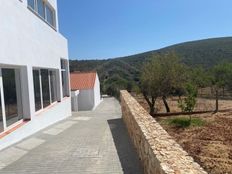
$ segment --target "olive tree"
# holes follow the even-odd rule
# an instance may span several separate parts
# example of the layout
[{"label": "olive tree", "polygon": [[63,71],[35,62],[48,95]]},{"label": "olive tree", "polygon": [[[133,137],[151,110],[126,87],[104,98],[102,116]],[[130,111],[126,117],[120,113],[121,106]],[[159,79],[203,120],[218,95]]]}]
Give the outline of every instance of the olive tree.
[{"label": "olive tree", "polygon": [[140,80],[141,84],[140,85],[141,91],[150,108],[150,114],[154,116],[155,110],[155,104],[157,97],[161,97],[165,106],[167,112],[171,112],[168,104],[166,100],[168,96],[172,94],[178,89],[184,88],[183,87],[184,81],[186,80],[185,73],[186,68],[184,64],[180,63],[180,60],[176,54],[172,53],[168,53],[160,55],[162,54],[153,55],[151,60],[145,64],[142,70],[142,74]]},{"label": "olive tree", "polygon": [[219,108],[219,89],[222,88],[224,92],[224,88],[228,86],[229,88],[231,84],[232,68],[232,64],[230,63],[222,63],[217,65],[216,65],[212,68],[210,72],[211,72],[211,81],[213,88],[214,86],[215,92],[215,99],[216,97],[215,106],[215,112],[218,112]]},{"label": "olive tree", "polygon": [[[183,112],[187,112],[189,113],[193,112],[194,109],[196,104],[197,92],[197,87],[194,85],[190,83],[187,83],[185,89],[186,90],[185,94],[185,98],[183,99],[180,98],[178,101],[178,106]],[[190,113],[189,121],[191,122],[192,118]]]}]

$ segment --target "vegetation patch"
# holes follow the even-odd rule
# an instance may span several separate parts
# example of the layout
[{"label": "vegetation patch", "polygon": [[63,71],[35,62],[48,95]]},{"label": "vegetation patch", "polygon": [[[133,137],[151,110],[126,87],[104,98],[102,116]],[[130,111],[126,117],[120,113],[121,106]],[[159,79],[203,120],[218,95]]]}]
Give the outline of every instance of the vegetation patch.
[{"label": "vegetation patch", "polygon": [[191,120],[187,117],[178,117],[174,118],[168,118],[162,121],[165,123],[169,125],[182,128],[186,128],[192,126],[198,126],[196,127],[204,126],[206,123],[207,122],[200,118],[192,118]]},{"label": "vegetation patch", "polygon": [[[112,59],[100,60],[70,60],[70,71],[97,71],[100,79],[101,85],[101,89],[102,93],[117,96],[120,89],[125,89],[129,91],[133,91],[139,83],[139,78],[141,74],[143,65],[148,62],[152,59],[154,59],[154,55],[161,54],[165,54],[168,52],[174,52],[181,58],[181,62],[185,64],[189,67],[194,68],[200,66],[203,70],[208,69],[224,61],[227,62],[232,62],[232,37],[226,37],[222,38],[219,38],[203,40],[184,43],[175,45],[158,50],[155,50],[143,53],[130,56]],[[201,70],[195,73],[196,77],[194,79],[199,82],[203,76]]]},{"label": "vegetation patch", "polygon": [[[224,173],[232,174],[232,153],[231,149],[232,145],[232,119],[231,112],[221,112],[213,115],[206,113],[200,116],[193,116],[192,121],[190,126],[188,126],[188,117],[184,118],[181,115],[180,117],[158,118],[156,119],[161,125],[183,148],[189,155],[193,157],[195,161],[199,163],[208,173],[219,174],[226,174]],[[180,126],[184,126],[181,129]]]}]

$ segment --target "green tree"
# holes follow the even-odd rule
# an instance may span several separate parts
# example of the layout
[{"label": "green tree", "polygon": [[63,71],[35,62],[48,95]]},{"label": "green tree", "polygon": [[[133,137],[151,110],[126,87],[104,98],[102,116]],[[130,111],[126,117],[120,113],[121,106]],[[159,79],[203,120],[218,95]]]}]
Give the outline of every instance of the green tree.
[{"label": "green tree", "polygon": [[113,76],[112,76],[104,80],[103,85],[103,92],[111,96],[113,96],[117,98],[118,100],[120,96],[120,90],[125,89],[127,89],[128,83],[128,81],[123,78],[122,79],[119,75],[115,75]]},{"label": "green tree", "polygon": [[162,68],[160,64],[154,58],[154,60],[144,65],[142,72],[141,78],[140,80],[141,84],[140,85],[140,89],[142,93],[150,108],[150,114],[153,115],[154,115],[155,111],[155,104],[156,100],[159,95],[159,85],[160,79],[159,74],[161,74],[161,70]]},{"label": "green tree", "polygon": [[208,75],[207,71],[200,66],[193,68],[189,68],[189,82],[193,84],[198,88],[203,88],[209,86],[210,86],[211,83],[209,74]]},{"label": "green tree", "polygon": [[232,72],[232,64],[228,63],[223,63],[216,65],[210,70],[211,74],[211,81],[212,85],[215,90],[215,99],[216,97],[215,106],[215,113],[218,112],[219,108],[219,90],[220,88],[224,90],[224,89],[229,83],[231,78]]},{"label": "green tree", "polygon": [[[178,105],[184,113],[185,112],[189,112],[189,113],[193,112],[194,109],[196,104],[197,92],[197,87],[190,83],[187,83],[186,86],[186,95],[184,99],[181,99],[181,97],[178,101]],[[190,123],[191,121],[191,114],[190,116]]]},{"label": "green tree", "polygon": [[155,110],[155,104],[156,100],[158,97],[162,97],[163,102],[165,106],[167,112],[170,112],[170,109],[166,100],[169,95],[173,94],[176,89],[180,89],[182,88],[186,78],[185,77],[185,72],[186,68],[184,64],[180,63],[180,60],[176,54],[172,53],[166,53],[168,54],[157,55],[153,55],[151,61],[145,64],[142,70],[142,72],[140,80],[141,84],[140,85],[141,91],[150,108],[150,114],[154,116]]}]

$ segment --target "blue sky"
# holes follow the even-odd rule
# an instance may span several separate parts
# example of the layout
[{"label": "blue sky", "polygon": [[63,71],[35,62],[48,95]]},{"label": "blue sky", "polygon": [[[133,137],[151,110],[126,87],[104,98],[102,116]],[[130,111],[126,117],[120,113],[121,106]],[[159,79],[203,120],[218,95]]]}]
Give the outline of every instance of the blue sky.
[{"label": "blue sky", "polygon": [[232,36],[232,0],[141,0],[58,0],[59,10],[59,18],[60,32],[69,40],[69,55],[70,59],[98,59],[119,57],[152,50],[157,49],[177,43],[194,40],[217,37]]}]

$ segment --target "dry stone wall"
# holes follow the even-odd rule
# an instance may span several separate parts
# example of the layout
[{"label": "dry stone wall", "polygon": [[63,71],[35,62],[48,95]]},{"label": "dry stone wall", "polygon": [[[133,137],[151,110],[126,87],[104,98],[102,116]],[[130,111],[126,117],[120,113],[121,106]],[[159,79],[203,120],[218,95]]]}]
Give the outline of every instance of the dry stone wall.
[{"label": "dry stone wall", "polygon": [[200,165],[194,162],[193,158],[189,156],[187,152],[184,151],[178,143],[174,141],[174,140],[148,113],[127,91],[121,91],[121,104],[124,123],[125,123],[129,133],[129,135],[136,149],[144,168],[144,173],[147,174],[207,174],[200,166]]}]

